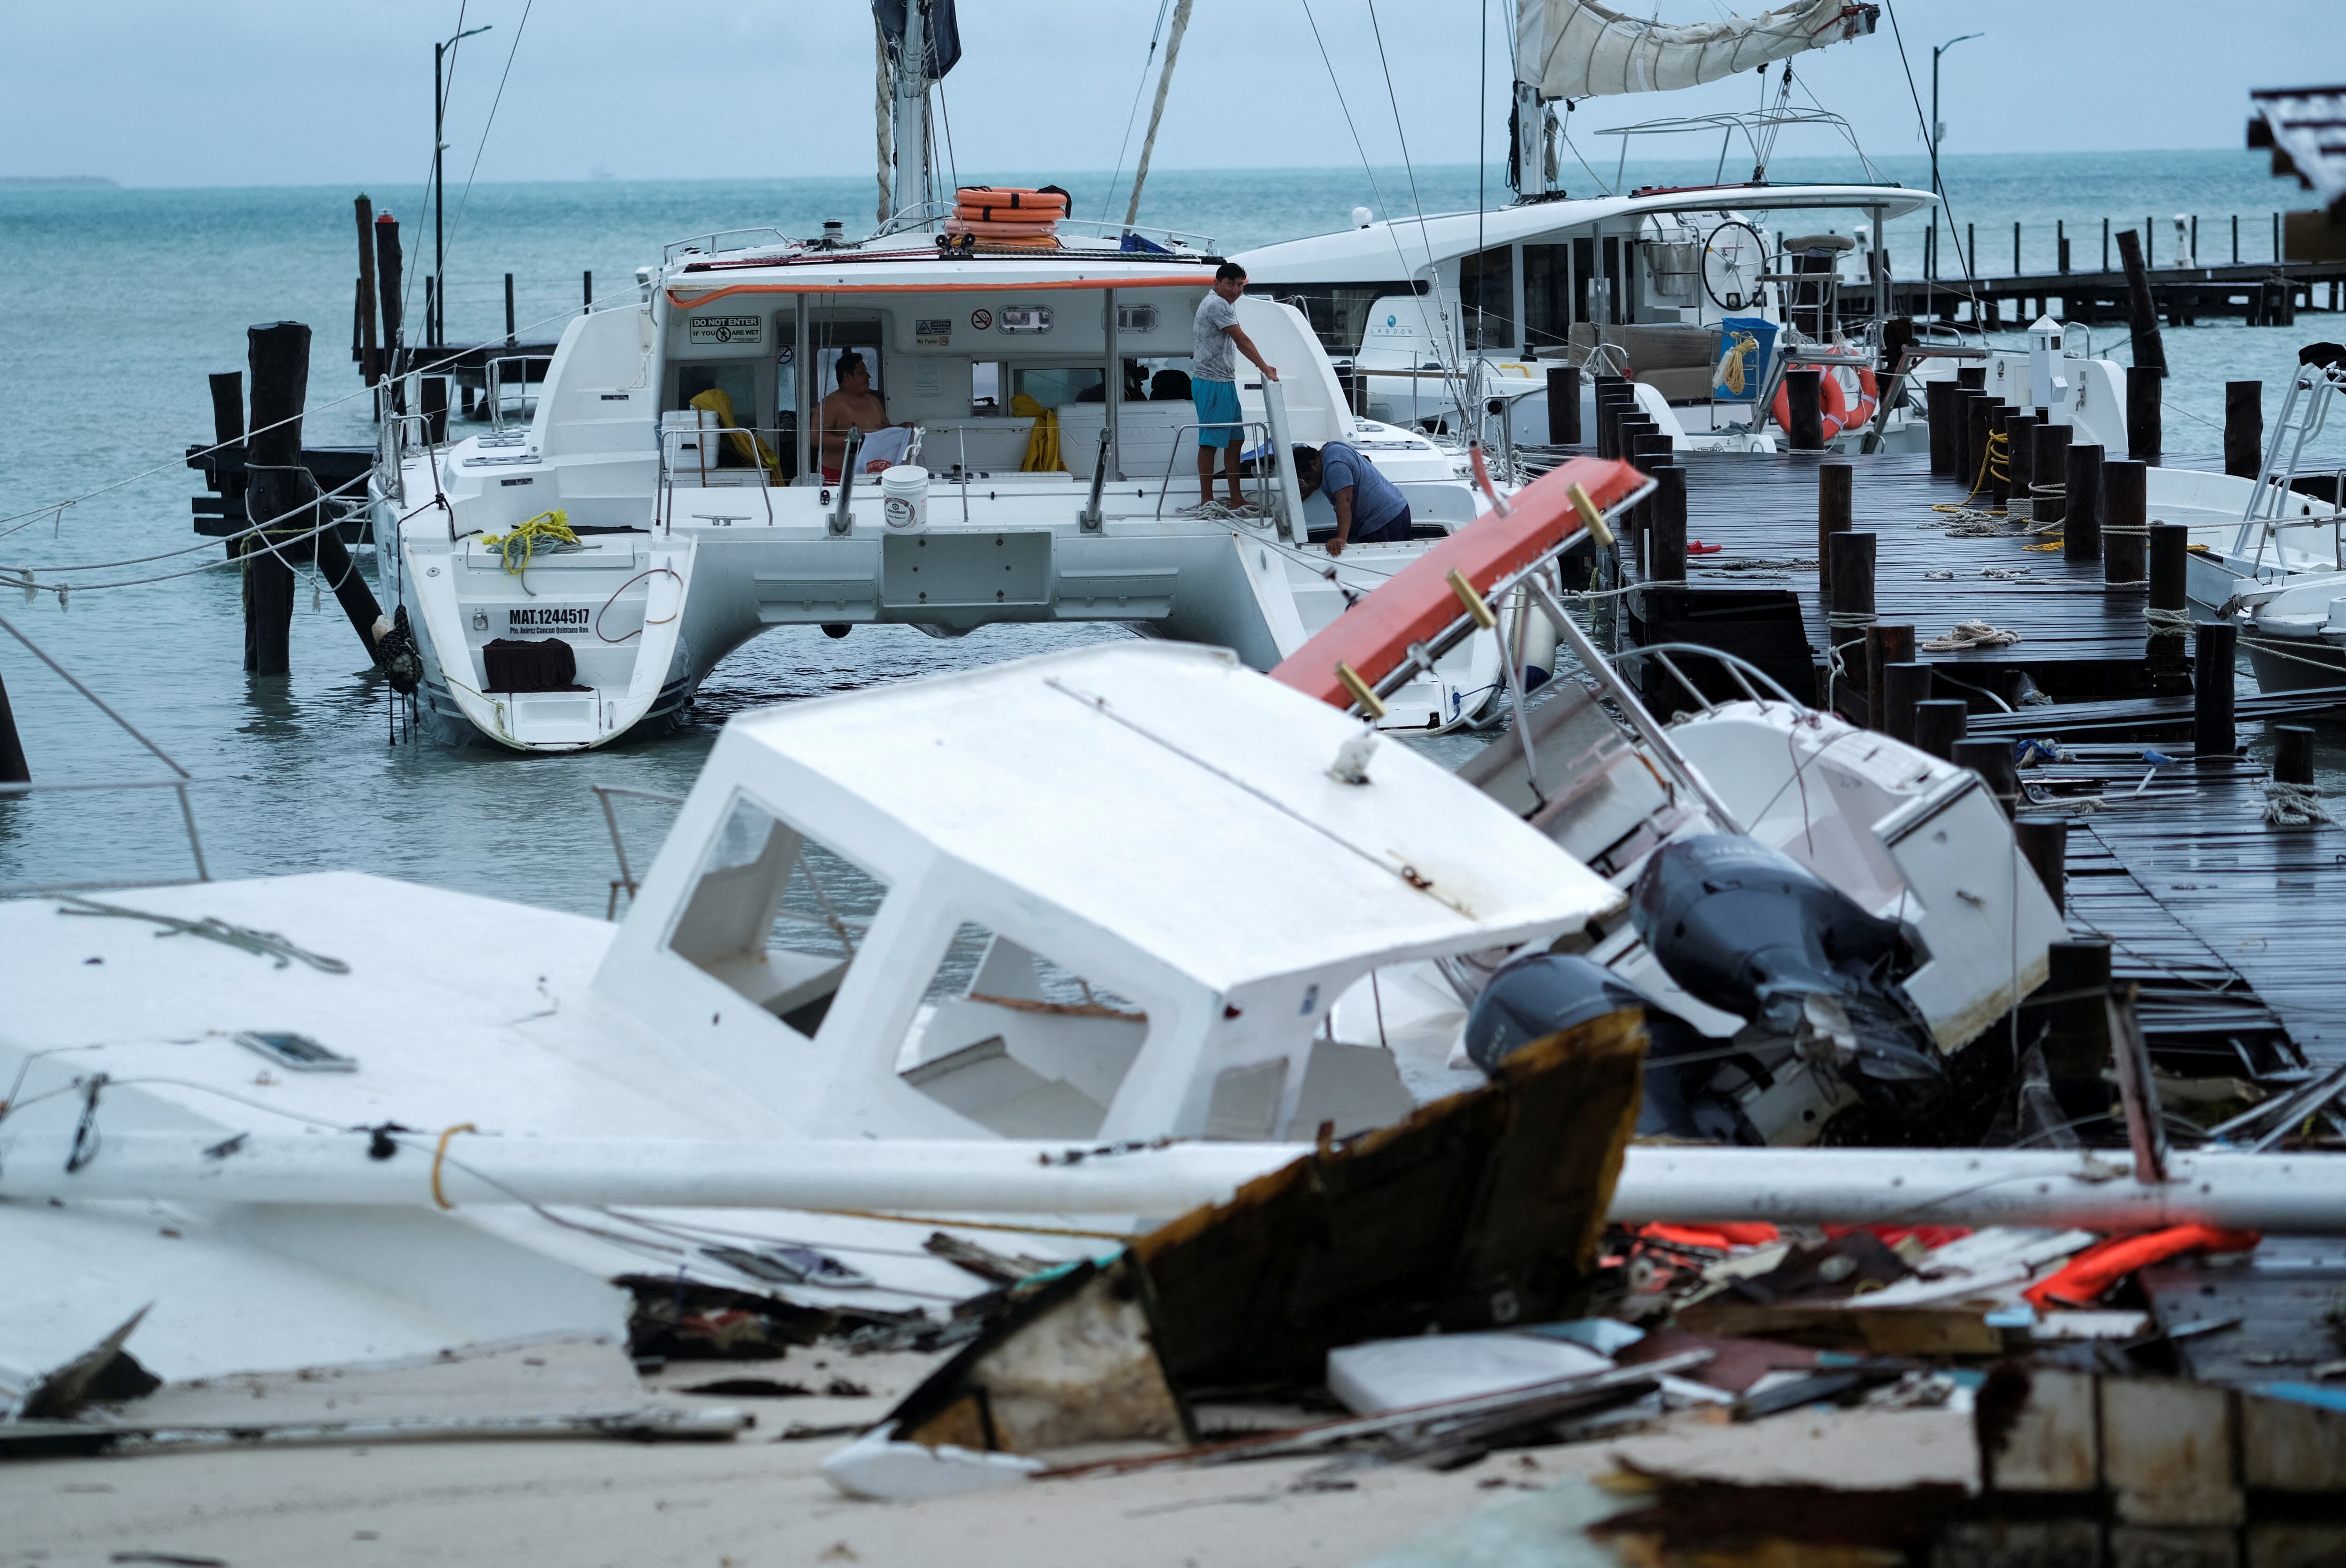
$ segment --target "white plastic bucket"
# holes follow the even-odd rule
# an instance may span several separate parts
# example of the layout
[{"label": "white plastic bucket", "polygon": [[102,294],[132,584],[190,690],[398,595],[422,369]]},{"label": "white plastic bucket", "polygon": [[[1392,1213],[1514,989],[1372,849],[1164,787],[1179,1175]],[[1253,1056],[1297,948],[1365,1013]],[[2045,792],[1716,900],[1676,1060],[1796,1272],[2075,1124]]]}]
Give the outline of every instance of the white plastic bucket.
[{"label": "white plastic bucket", "polygon": [[929,475],[927,469],[915,465],[895,465],[883,471],[880,480],[885,527],[889,534],[912,535],[925,531]]}]

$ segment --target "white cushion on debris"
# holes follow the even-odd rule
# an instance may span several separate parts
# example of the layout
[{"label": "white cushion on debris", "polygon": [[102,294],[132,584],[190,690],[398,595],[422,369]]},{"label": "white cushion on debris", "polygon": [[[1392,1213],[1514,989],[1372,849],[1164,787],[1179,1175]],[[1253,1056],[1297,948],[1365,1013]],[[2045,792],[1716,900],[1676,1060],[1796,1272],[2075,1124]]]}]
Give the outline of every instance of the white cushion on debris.
[{"label": "white cushion on debris", "polygon": [[1350,1410],[1367,1414],[1519,1388],[1611,1368],[1612,1360],[1590,1349],[1562,1340],[1510,1333],[1427,1336],[1367,1342],[1330,1351],[1327,1376],[1329,1389]]},{"label": "white cushion on debris", "polygon": [[828,1481],[847,1496],[881,1501],[902,1501],[952,1494],[1019,1483],[1045,1466],[1041,1461],[1014,1454],[974,1451],[951,1445],[929,1446],[891,1439],[889,1423],[882,1423],[825,1459],[819,1467]]}]

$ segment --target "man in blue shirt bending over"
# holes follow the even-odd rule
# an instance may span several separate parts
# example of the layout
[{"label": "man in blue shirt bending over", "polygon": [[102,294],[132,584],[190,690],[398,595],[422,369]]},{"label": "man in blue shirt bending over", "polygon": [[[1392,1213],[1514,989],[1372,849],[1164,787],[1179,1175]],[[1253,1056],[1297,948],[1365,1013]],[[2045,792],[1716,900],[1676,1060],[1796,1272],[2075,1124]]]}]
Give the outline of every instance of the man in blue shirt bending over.
[{"label": "man in blue shirt bending over", "polygon": [[1331,557],[1341,555],[1346,545],[1402,541],[1410,537],[1411,513],[1406,500],[1397,487],[1347,443],[1331,441],[1320,449],[1298,445],[1292,452],[1302,494],[1307,499],[1324,486],[1337,516],[1337,531],[1326,545]]}]

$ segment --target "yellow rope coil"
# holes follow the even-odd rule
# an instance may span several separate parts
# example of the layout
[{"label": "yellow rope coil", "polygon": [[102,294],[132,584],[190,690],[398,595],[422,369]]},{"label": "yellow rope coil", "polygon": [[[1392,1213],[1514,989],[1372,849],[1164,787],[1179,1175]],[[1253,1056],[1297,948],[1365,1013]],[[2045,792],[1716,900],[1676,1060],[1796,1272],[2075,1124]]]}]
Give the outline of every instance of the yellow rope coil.
[{"label": "yellow rope coil", "polygon": [[455,1206],[445,1198],[442,1186],[442,1169],[449,1142],[457,1133],[477,1133],[477,1126],[468,1122],[453,1125],[444,1130],[439,1136],[430,1174],[431,1191],[436,1204],[443,1210],[452,1210]]},{"label": "yellow rope coil", "polygon": [[505,573],[519,575],[526,570],[537,544],[577,545],[580,540],[567,524],[566,511],[556,508],[529,518],[505,534],[482,535],[481,545],[499,551]]},{"label": "yellow rope coil", "polygon": [[[2008,437],[2002,432],[1990,432],[1980,471],[1963,504],[1934,504],[1932,509],[1938,513],[1952,513],[1968,509],[1970,502],[1977,496],[1991,476],[1999,480],[2007,479]],[[1991,512],[1991,516],[2003,514]]]}]

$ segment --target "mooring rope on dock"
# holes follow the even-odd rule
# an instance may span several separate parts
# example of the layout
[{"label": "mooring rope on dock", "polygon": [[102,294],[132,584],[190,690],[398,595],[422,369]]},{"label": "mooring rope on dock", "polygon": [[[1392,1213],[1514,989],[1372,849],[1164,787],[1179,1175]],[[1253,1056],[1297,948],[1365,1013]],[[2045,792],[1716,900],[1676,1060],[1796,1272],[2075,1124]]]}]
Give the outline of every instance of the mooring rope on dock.
[{"label": "mooring rope on dock", "polygon": [[2270,777],[2261,782],[2266,799],[2262,809],[2262,820],[2270,825],[2287,827],[2310,827],[2337,822],[2315,787]]}]

